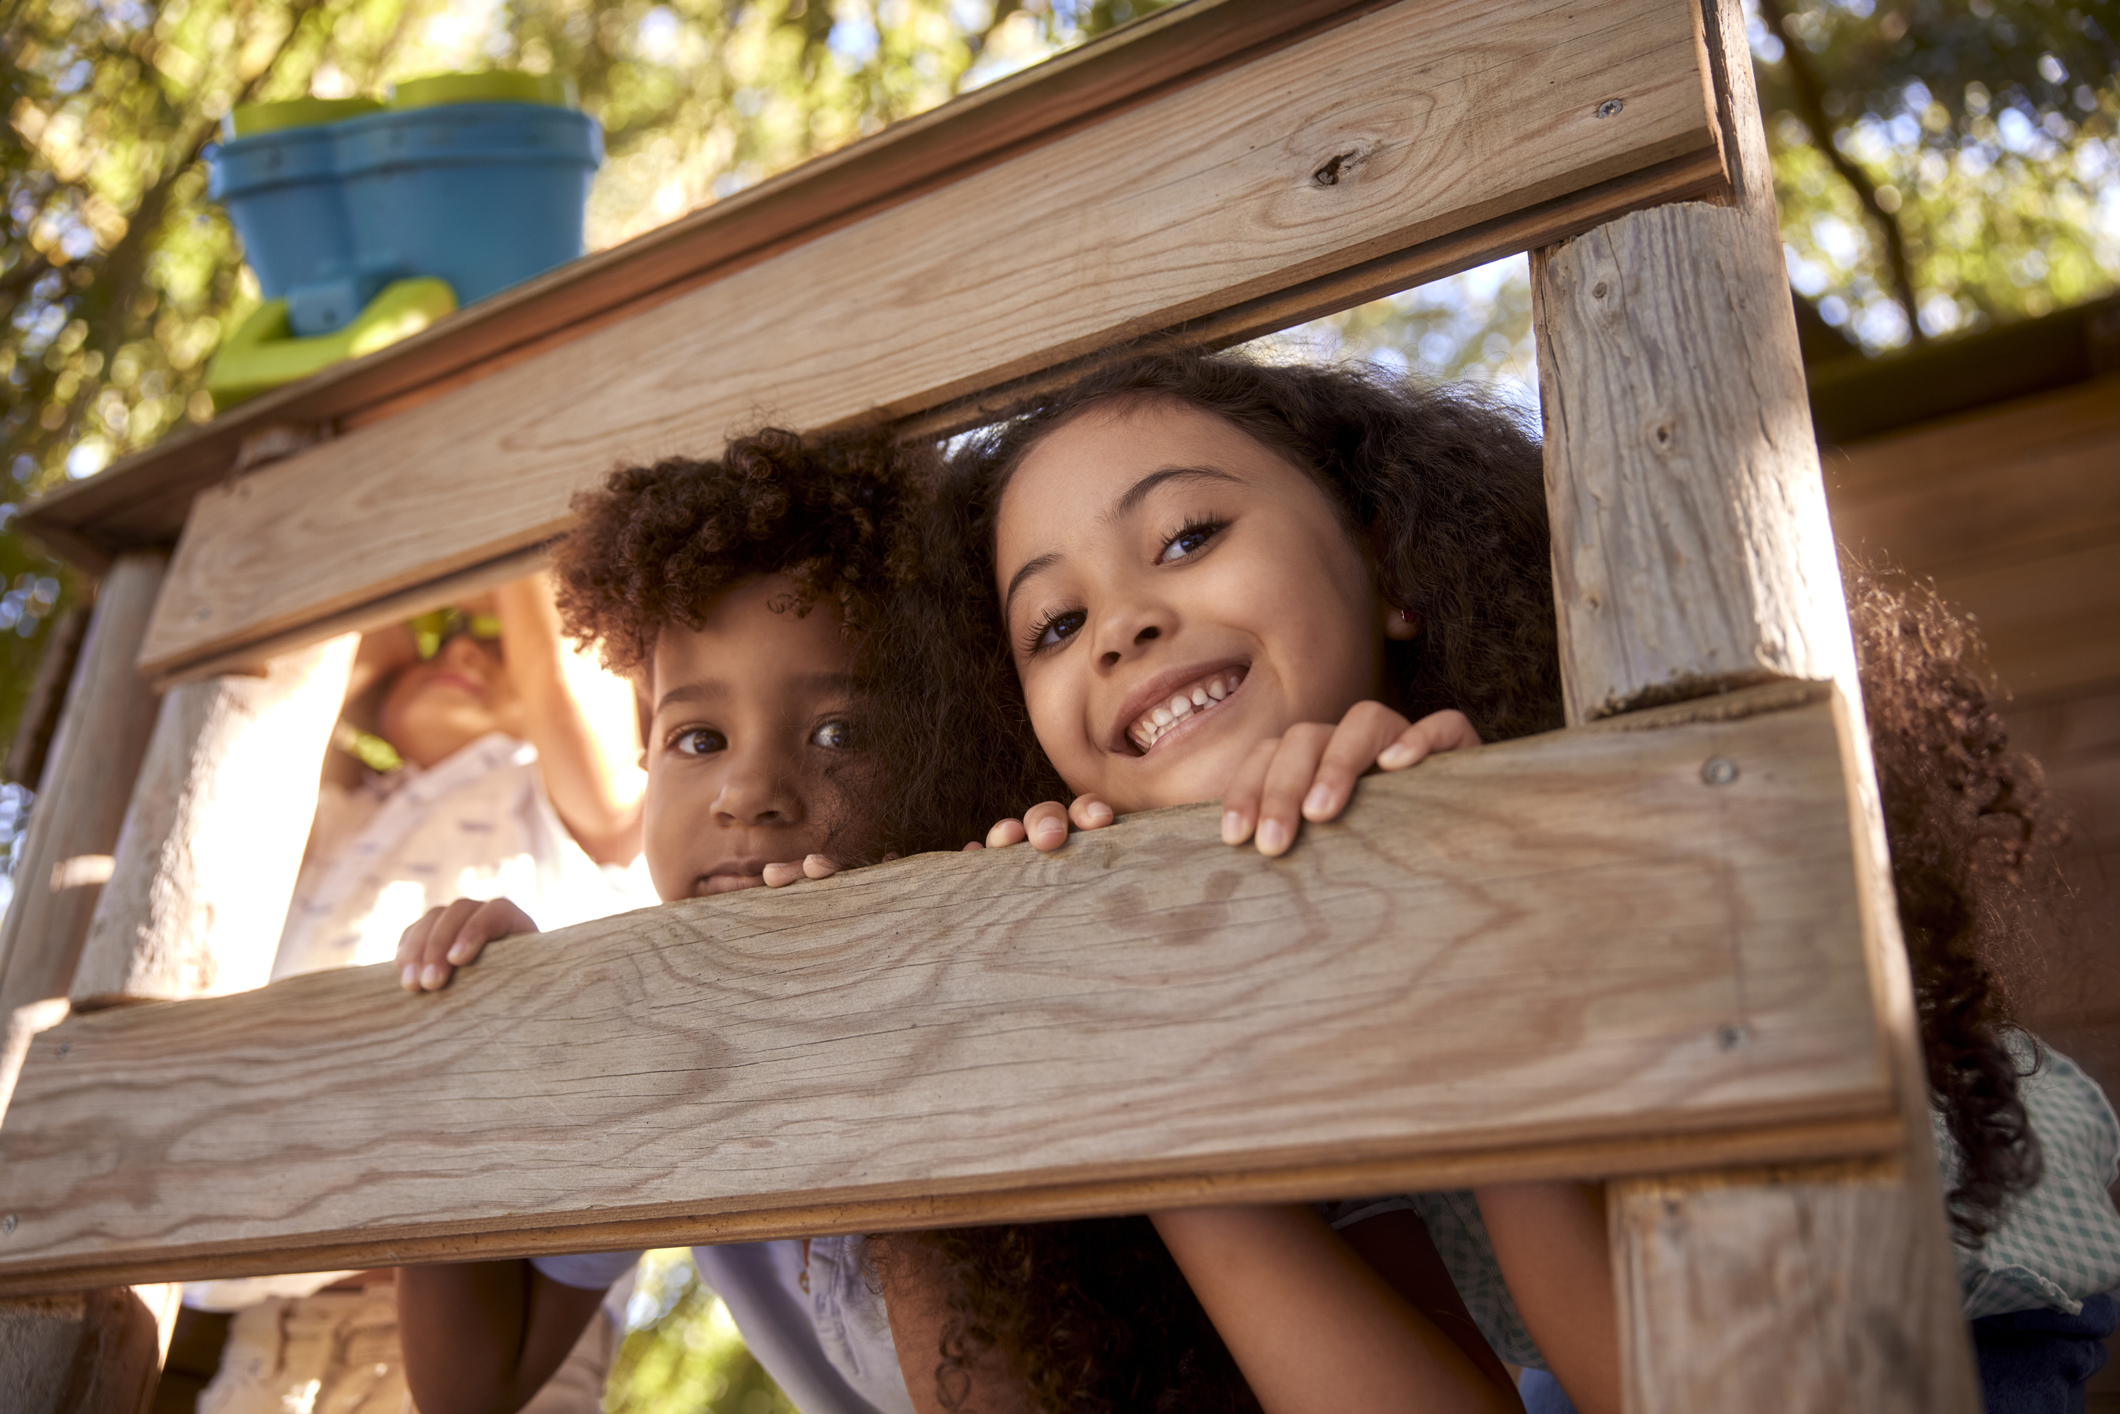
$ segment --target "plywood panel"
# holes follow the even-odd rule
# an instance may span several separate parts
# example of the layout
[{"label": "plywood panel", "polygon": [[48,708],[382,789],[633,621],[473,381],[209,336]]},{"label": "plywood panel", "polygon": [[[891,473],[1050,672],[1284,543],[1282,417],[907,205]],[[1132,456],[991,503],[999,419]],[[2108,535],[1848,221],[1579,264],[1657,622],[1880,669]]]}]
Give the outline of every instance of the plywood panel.
[{"label": "plywood panel", "polygon": [[[142,658],[159,675],[523,547],[564,528],[569,498],[621,460],[715,451],[728,431],[766,419],[804,427],[925,410],[1088,353],[1116,338],[1159,330],[1556,202],[1552,229],[1511,227],[1517,241],[1547,240],[1635,203],[1713,184],[1721,176],[1692,7],[1677,0],[1617,0],[1591,7],[1551,0],[1406,2],[1372,13],[833,232],[491,376],[199,496]],[[1645,170],[1662,174],[1648,189],[1620,189],[1606,207],[1566,199]]]},{"label": "plywood panel", "polygon": [[[86,1274],[259,1270],[1011,1218],[1181,1200],[1380,1191],[1473,1173],[1612,1172],[1773,1150],[1891,1147],[1899,1133],[1865,978],[1844,783],[1828,706],[1640,731],[1586,729],[1481,749],[1366,782],[1345,824],[1319,828],[1278,862],[1220,845],[1214,805],[1152,813],[1042,856],[1025,849],[924,857],[792,889],[694,901],[500,945],[445,994],[406,996],[386,966],[302,976],[251,993],[78,1016],[37,1038],[0,1137],[0,1290],[79,1283]],[[1737,767],[1727,785],[1703,779],[1712,757]]]}]

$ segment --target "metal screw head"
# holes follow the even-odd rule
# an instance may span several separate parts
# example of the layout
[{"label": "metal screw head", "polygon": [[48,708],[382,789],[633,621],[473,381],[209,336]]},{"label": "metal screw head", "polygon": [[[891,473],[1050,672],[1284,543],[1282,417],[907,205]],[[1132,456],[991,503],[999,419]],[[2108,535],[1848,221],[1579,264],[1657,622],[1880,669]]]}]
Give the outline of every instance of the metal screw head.
[{"label": "metal screw head", "polygon": [[1600,119],[1614,117],[1623,111],[1624,103],[1622,99],[1614,98],[1606,100],[1599,105],[1595,111],[1595,116]]},{"label": "metal screw head", "polygon": [[1739,777],[1739,769],[1736,763],[1730,759],[1718,756],[1708,759],[1701,769],[1701,777],[1704,782],[1712,786],[1728,785]]},{"label": "metal screw head", "polygon": [[1737,1049],[1749,1040],[1749,1030],[1745,1026],[1734,1024],[1725,1024],[1717,1028],[1716,1037],[1719,1047],[1726,1051]]},{"label": "metal screw head", "polygon": [[0,1218],[0,1234],[12,1234],[16,1229],[18,1224],[16,1216],[8,1213],[4,1218]]}]

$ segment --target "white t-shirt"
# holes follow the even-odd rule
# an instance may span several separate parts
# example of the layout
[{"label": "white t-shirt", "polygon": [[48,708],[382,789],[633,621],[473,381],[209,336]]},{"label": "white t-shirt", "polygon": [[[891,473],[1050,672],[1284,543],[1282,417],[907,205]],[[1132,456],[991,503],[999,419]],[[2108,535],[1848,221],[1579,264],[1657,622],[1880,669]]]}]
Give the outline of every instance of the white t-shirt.
[{"label": "white t-shirt", "polygon": [[[748,1349],[803,1414],[913,1414],[914,1406],[900,1370],[881,1291],[866,1259],[865,1238],[841,1236],[695,1247],[691,1254],[705,1284],[723,1299]],[[535,1257],[531,1264],[552,1281],[592,1291],[610,1286],[635,1264],[638,1251]]]},{"label": "white t-shirt", "polygon": [[311,847],[297,883],[272,972],[273,980],[308,972],[391,960],[402,932],[431,908],[461,898],[510,898],[545,931],[658,903],[643,865],[626,871],[597,865],[579,846],[553,810],[538,773],[536,748],[503,733],[488,733],[428,770],[410,766],[351,791],[332,790],[321,801]]}]

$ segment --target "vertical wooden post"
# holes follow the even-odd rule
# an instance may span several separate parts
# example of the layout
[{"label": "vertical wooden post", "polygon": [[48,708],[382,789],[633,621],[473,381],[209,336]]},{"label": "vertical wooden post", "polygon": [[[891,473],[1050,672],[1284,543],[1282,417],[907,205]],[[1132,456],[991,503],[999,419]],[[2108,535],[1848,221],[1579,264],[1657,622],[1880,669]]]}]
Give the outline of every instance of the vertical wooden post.
[{"label": "vertical wooden post", "polygon": [[153,1403],[165,1341],[159,1331],[158,1312],[133,1288],[117,1287],[97,1291],[9,1301],[0,1320],[0,1386],[9,1414],[146,1414]]},{"label": "vertical wooden post", "polygon": [[95,911],[70,993],[75,1009],[133,1000],[172,999],[248,989],[266,983],[315,810],[322,759],[341,706],[359,636],[350,635],[276,658],[263,676],[226,675],[177,686],[166,693],[119,838],[113,872]]},{"label": "vertical wooden post", "polygon": [[94,614],[71,681],[55,738],[47,756],[10,907],[0,931],[0,1022],[20,1008],[67,995],[102,881],[107,877],[127,802],[149,739],[156,699],[133,665],[163,577],[167,557],[156,551],[122,554],[99,584]]},{"label": "vertical wooden post", "polygon": [[1614,1183],[1610,1201],[1626,1402],[1631,1414],[1713,1410],[1977,1414],[1980,1409],[1930,1138],[1925,1077],[1854,665],[1738,0],[1703,0],[1703,24],[1734,193],[1727,205],[1682,204],[1635,213],[1533,256],[1533,281],[1564,674],[1571,723],[1783,676],[1837,683],[1872,988],[1907,1129],[1897,1161],[1858,1167],[1682,1176]]}]

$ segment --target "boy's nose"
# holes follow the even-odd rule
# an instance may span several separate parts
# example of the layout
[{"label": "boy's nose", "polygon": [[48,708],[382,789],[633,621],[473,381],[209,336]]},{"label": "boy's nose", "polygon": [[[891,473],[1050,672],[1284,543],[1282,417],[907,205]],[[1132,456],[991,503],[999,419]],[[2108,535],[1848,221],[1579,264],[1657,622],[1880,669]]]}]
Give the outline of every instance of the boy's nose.
[{"label": "boy's nose", "polygon": [[801,823],[806,816],[801,791],[795,787],[792,772],[777,768],[769,753],[744,754],[732,761],[714,803],[715,818],[725,826],[790,825]]}]

